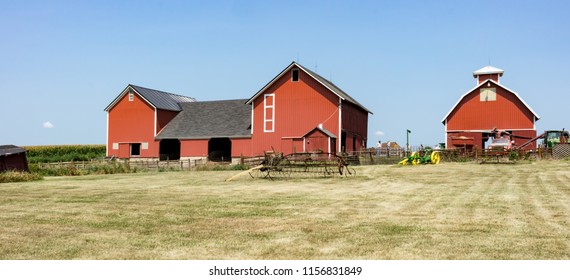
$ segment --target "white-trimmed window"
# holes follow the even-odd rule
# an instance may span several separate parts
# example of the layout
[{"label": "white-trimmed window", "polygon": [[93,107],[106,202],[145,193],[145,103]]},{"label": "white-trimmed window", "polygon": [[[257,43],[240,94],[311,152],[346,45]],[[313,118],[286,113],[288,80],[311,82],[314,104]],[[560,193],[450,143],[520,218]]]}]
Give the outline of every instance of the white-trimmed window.
[{"label": "white-trimmed window", "polygon": [[492,101],[496,101],[496,88],[481,88],[480,91],[480,100],[481,102]]},{"label": "white-trimmed window", "polygon": [[130,102],[134,101],[134,93],[130,92],[129,91],[129,96],[128,97]]},{"label": "white-trimmed window", "polygon": [[264,132],[274,132],[275,122],[275,95],[273,94],[265,94],[264,97]]}]

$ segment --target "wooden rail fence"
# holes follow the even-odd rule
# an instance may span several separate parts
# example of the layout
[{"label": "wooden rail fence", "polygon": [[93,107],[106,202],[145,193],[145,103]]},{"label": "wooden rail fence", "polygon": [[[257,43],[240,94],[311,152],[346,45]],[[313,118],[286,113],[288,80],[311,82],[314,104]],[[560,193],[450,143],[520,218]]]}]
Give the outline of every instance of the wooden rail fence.
[{"label": "wooden rail fence", "polygon": [[144,160],[105,160],[83,161],[48,163],[38,163],[38,167],[41,169],[60,168],[73,168],[79,170],[84,170],[96,168],[107,165],[109,166],[118,165],[122,165],[130,169],[134,168],[144,170],[159,170],[163,169],[172,170],[190,170],[195,167],[206,163],[206,161],[201,159],[193,160],[187,159],[189,160],[152,160],[146,159]]}]

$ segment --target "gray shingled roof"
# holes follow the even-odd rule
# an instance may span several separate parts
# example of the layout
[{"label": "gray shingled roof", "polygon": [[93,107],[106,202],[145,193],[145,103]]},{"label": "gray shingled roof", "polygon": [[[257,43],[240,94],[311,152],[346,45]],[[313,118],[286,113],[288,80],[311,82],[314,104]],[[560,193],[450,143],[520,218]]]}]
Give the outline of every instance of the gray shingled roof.
[{"label": "gray shingled roof", "polygon": [[17,154],[26,152],[27,151],[23,148],[13,145],[0,145],[0,156],[5,156],[13,154]]},{"label": "gray shingled roof", "polygon": [[296,66],[297,67],[305,72],[311,76],[330,90],[335,94],[345,100],[351,103],[372,114],[372,112],[365,107],[359,103],[353,98],[346,93],[333,83],[314,72],[306,68],[298,63],[294,61],[280,73],[260,90],[251,98],[246,102],[249,104],[256,98],[266,89],[292,68]]},{"label": "gray shingled roof", "polygon": [[313,132],[313,131],[318,130],[325,134],[327,136],[333,138],[338,138],[333,133],[324,128],[323,128],[316,126],[318,127],[316,127],[312,129],[308,132],[303,135],[304,136],[305,136]]},{"label": "gray shingled roof", "polygon": [[215,137],[223,137],[236,138],[251,137],[251,132],[250,128],[251,122],[251,106],[245,104],[246,99],[238,100],[209,101],[201,102],[180,103],[182,110],[156,137],[156,139],[207,139]]},{"label": "gray shingled roof", "polygon": [[187,102],[192,102],[197,101],[193,98],[189,97],[166,92],[147,88],[139,86],[129,84],[125,90],[106,107],[105,111],[109,110],[127,93],[129,88],[131,88],[138,94],[147,101],[153,106],[158,109],[173,111],[178,111],[182,110],[178,103]]}]

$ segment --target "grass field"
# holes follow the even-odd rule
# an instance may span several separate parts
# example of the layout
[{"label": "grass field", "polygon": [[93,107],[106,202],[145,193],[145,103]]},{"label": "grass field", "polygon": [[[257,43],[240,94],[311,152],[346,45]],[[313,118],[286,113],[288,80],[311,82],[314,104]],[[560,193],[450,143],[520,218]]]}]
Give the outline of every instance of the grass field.
[{"label": "grass field", "polygon": [[274,181],[244,177],[232,182],[223,181],[240,171],[147,173],[72,177],[47,177],[44,181],[0,184],[0,259],[570,259],[570,161],[542,161],[533,163],[503,164],[447,163],[434,166],[368,166],[356,167],[359,176],[347,178],[321,178],[278,180]]}]

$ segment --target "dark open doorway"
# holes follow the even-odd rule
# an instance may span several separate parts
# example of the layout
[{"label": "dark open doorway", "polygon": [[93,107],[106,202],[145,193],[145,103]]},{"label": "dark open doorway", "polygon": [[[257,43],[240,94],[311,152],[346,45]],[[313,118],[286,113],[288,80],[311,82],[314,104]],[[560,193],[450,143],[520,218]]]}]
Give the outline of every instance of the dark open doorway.
[{"label": "dark open doorway", "polygon": [[346,152],[346,139],[347,135],[346,132],[342,132],[341,135],[341,151],[339,152],[343,153]]},{"label": "dark open doorway", "polygon": [[208,143],[208,156],[210,161],[231,161],[231,140],[228,138],[211,138]]},{"label": "dark open doorway", "polygon": [[160,141],[160,160],[179,160],[180,158],[180,141],[177,139],[164,139]]}]

